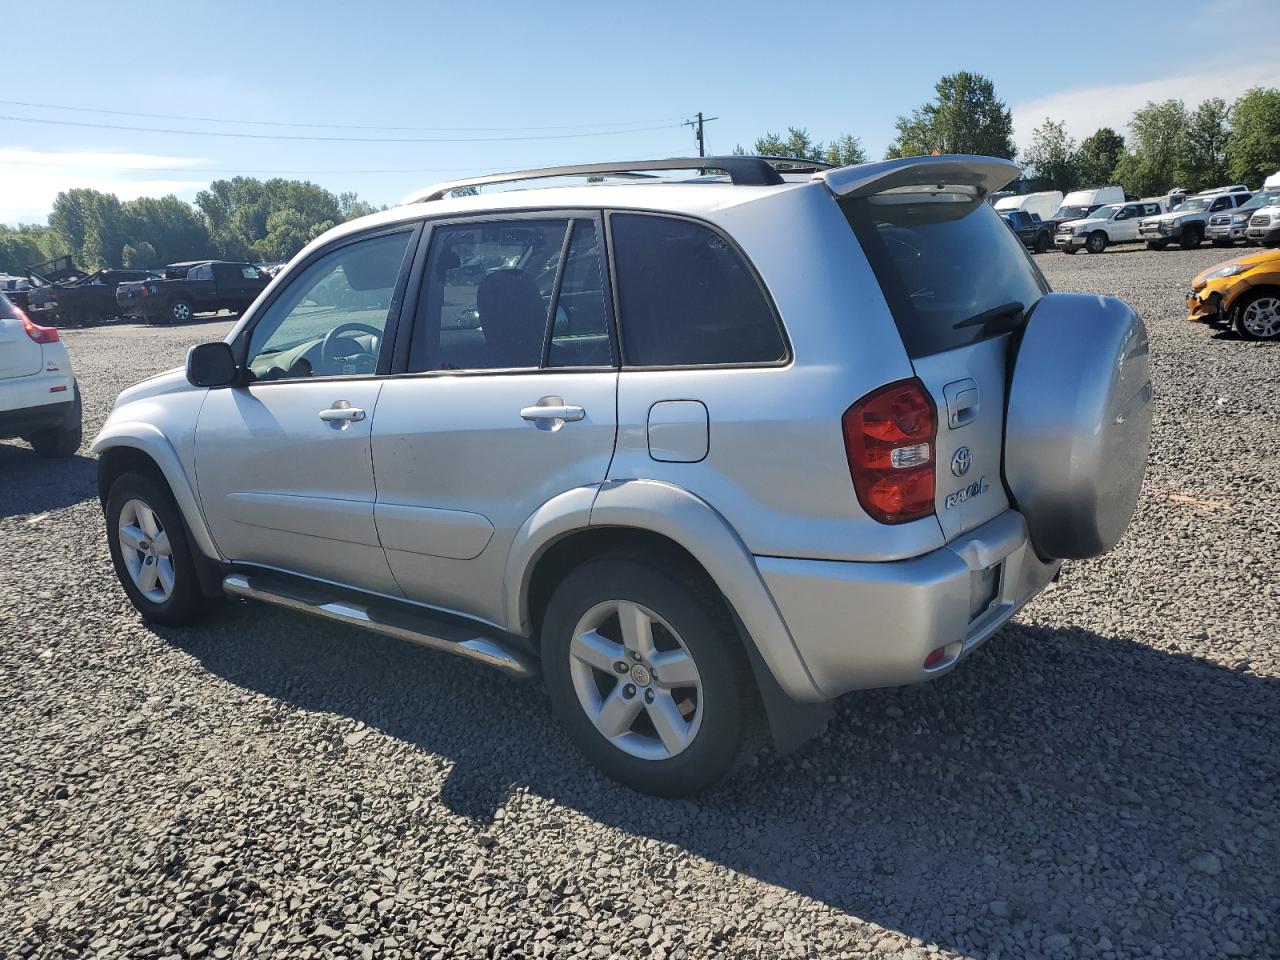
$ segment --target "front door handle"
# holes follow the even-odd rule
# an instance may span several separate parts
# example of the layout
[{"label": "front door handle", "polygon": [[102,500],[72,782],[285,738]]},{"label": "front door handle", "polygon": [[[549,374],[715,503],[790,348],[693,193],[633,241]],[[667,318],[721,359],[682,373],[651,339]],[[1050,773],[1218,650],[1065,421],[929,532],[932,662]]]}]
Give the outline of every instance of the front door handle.
[{"label": "front door handle", "polygon": [[319,411],[320,419],[327,422],[339,424],[362,421],[366,415],[363,409],[351,406],[349,401],[337,401],[332,407]]}]

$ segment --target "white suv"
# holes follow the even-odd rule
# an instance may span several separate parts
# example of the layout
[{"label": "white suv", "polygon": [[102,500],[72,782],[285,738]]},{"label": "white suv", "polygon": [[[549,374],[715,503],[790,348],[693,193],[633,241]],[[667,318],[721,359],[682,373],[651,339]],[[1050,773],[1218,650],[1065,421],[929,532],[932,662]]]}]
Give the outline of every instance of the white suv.
[{"label": "white suv", "polygon": [[[216,595],[246,596],[426,644],[526,677],[541,671],[558,715],[581,750],[609,775],[646,792],[679,796],[713,784],[731,768],[758,717],[785,750],[825,723],[833,699],[851,690],[924,681],[949,672],[1054,578],[1062,560],[1106,552],[1127,528],[1144,473],[1151,417],[1146,331],[1133,310],[1119,299],[1055,293],[984,197],[1020,174],[1011,161],[942,155],[831,169],[808,163],[780,172],[766,158],[728,157],[557,168],[445,184],[319,237],[272,282],[225,341],[193,347],[185,366],[124,391],[94,444],[111,554],[124,590],[146,618],[171,625],[194,621]],[[483,192],[488,184],[558,178],[546,188]],[[565,185],[565,177],[605,179],[601,184]]]},{"label": "white suv", "polygon": [[68,354],[56,328],[36,325],[0,293],[0,439],[19,438],[26,440],[39,455],[53,458],[68,457],[76,452],[81,442],[81,401]]}]

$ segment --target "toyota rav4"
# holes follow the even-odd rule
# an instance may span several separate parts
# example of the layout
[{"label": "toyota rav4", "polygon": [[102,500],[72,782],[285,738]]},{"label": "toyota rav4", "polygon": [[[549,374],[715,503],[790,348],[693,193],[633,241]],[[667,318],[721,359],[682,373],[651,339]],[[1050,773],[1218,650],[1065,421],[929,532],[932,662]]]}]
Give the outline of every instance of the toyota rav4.
[{"label": "toyota rav4", "polygon": [[[425,189],[391,209],[338,227],[314,241],[262,292],[225,341],[192,347],[185,366],[123,391],[95,443],[111,556],[126,594],[149,621],[190,624],[220,595],[257,599],[443,649],[525,678],[539,672],[571,740],[609,776],[652,794],[685,795],[720,780],[765,726],[784,751],[821,727],[834,698],[853,690],[926,681],[949,673],[1054,578],[1063,559],[1097,556],[1117,543],[1134,510],[1147,459],[1151,394],[1144,324],[1125,302],[1104,297],[1055,293],[985,197],[1020,174],[1011,161],[937,155],[838,168],[735,157],[593,165],[499,175]],[[482,189],[552,178],[542,189]]]}]

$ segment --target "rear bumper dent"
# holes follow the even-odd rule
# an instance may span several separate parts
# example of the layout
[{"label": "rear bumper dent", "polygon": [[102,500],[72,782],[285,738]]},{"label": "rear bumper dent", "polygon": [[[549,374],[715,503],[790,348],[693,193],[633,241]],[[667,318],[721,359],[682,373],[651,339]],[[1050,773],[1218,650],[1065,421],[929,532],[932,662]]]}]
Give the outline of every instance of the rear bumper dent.
[{"label": "rear bumper dent", "polygon": [[[1043,562],[1032,549],[1023,517],[1012,509],[940,549],[911,560],[882,563],[826,561],[757,557],[757,565],[779,608],[807,668],[822,694],[832,699],[850,690],[911,684],[935,678],[946,672],[995,632],[1055,577],[1061,562]],[[938,648],[946,648],[939,663],[926,670],[925,658]]]}]

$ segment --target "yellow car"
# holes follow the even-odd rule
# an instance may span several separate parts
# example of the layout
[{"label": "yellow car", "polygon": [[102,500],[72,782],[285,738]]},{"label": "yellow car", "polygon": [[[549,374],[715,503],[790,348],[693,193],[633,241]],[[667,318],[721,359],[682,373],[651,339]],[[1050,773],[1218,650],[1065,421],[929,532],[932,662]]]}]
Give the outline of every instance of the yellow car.
[{"label": "yellow car", "polygon": [[1268,249],[1258,252],[1251,252],[1209,268],[1195,277],[1187,300],[1189,321],[1230,326],[1233,322],[1241,337],[1254,340],[1280,340],[1280,249]]}]

